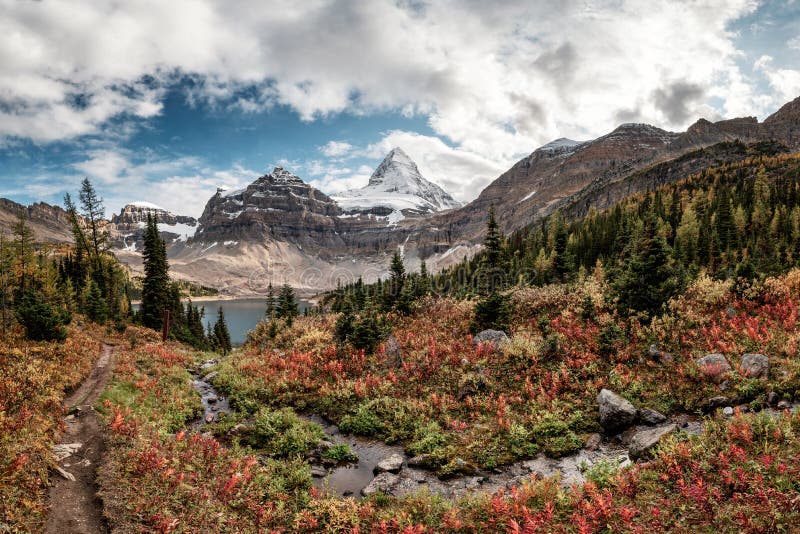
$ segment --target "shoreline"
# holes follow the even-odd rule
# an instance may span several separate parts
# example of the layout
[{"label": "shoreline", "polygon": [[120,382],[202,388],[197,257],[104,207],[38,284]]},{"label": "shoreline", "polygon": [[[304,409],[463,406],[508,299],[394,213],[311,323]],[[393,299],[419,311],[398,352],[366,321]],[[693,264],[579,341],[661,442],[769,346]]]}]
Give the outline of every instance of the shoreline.
[{"label": "shoreline", "polygon": [[[255,294],[249,295],[229,295],[211,295],[191,297],[187,296],[182,296],[180,301],[184,302],[189,300],[193,303],[216,301],[256,300],[262,300],[266,301],[266,295]],[[311,296],[296,295],[299,300],[300,300],[316,306],[320,297],[319,293]],[[142,300],[138,299],[136,300],[131,300],[131,305],[140,305]]]}]

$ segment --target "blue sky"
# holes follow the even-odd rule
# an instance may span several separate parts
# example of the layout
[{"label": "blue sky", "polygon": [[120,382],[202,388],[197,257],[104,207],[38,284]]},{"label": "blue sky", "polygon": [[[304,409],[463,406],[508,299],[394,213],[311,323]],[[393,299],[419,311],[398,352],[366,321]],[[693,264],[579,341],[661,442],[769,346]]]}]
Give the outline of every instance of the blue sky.
[{"label": "blue sky", "polygon": [[240,187],[279,164],[328,193],[361,186],[386,152],[399,145],[417,161],[423,174],[466,202],[519,158],[556,137],[587,139],[606,133],[622,122],[645,122],[680,131],[701,116],[712,120],[749,114],[763,118],[800,93],[800,1],[707,0],[695,2],[594,1],[524,2],[375,1],[315,0],[300,3],[278,0],[267,2],[194,0],[109,2],[90,0],[84,2],[0,0],[0,196],[27,203],[40,200],[57,203],[87,175],[105,198],[109,214],[131,200],[149,200],[179,213],[198,216],[217,187]]}]

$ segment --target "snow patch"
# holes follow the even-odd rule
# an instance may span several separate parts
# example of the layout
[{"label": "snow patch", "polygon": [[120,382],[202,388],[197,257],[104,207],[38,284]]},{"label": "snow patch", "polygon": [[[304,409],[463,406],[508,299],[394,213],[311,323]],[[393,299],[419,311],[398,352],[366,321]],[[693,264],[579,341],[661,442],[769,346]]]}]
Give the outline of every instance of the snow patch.
[{"label": "snow patch", "polygon": [[519,201],[517,202],[518,204],[523,202],[529,199],[534,195],[536,194],[536,191],[533,191],[527,195]]},{"label": "snow patch", "polygon": [[149,202],[143,201],[137,201],[126,204],[129,206],[147,209],[151,210],[168,211],[159,206]]},{"label": "snow patch", "polygon": [[197,227],[182,223],[173,224],[161,223],[157,224],[159,232],[163,232],[176,234],[180,237],[177,238],[178,241],[185,241],[196,234]]}]

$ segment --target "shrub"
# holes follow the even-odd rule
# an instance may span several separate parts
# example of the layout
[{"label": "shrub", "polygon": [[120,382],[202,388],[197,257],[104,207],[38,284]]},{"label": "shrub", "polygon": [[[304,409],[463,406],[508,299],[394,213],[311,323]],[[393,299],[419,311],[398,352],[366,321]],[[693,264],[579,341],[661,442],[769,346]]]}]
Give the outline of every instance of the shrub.
[{"label": "shrub", "polygon": [[339,462],[358,462],[358,456],[350,448],[346,443],[342,443],[340,444],[336,444],[330,447],[322,453],[323,457]]},{"label": "shrub", "polygon": [[40,293],[33,291],[26,291],[17,303],[14,310],[17,321],[24,327],[27,338],[34,341],[63,341],[67,334],[65,327],[70,321],[69,313],[58,309],[54,306],[44,301]]},{"label": "shrub", "polygon": [[267,455],[271,457],[285,458],[304,454],[316,446],[319,441],[324,438],[324,433],[318,425],[303,420],[289,408],[274,410],[263,408],[256,413],[253,426],[253,430],[248,441],[252,446],[261,450]]}]

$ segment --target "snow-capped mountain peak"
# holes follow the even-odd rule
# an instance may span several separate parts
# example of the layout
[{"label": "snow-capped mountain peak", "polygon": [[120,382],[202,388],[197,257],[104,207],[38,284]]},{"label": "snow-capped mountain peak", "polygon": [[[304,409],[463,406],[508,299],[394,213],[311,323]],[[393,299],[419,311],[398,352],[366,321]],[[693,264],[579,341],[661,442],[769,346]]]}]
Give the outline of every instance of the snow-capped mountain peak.
[{"label": "snow-capped mountain peak", "polygon": [[430,213],[458,207],[462,205],[440,187],[424,178],[415,163],[401,148],[397,147],[390,151],[372,174],[367,185],[363,188],[344,192],[333,197],[346,212],[366,212],[381,208],[402,212],[406,210],[417,213]]}]

